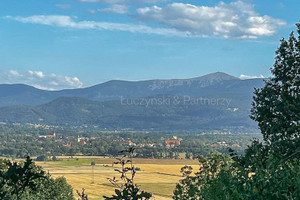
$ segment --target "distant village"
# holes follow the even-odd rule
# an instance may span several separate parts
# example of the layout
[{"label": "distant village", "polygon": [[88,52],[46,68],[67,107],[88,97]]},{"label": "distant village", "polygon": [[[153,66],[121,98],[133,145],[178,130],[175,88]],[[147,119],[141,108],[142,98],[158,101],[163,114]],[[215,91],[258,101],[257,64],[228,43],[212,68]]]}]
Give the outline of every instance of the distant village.
[{"label": "distant village", "polygon": [[[54,132],[53,134],[47,135],[39,135],[39,139],[36,140],[40,143],[48,142],[47,141],[47,139],[51,139],[55,141],[56,143],[60,143],[65,147],[72,147],[73,143],[75,142],[82,145],[87,145],[89,141],[99,139],[96,137],[83,137],[77,136],[77,140],[75,140],[76,136],[65,136],[63,137],[58,135]],[[165,143],[153,143],[139,144],[135,143],[132,139],[129,138],[126,140],[122,138],[117,140],[113,140],[116,141],[125,146],[132,146],[140,148],[146,147],[150,147],[154,148],[158,146],[160,147],[173,148],[180,146],[183,139],[176,136],[172,136],[174,137],[171,139],[165,140]],[[43,149],[43,147],[40,148]]]},{"label": "distant village", "polygon": [[[2,124],[0,127],[4,131],[0,139],[0,156],[12,156],[18,158],[23,158],[28,155],[33,156],[54,156],[65,155],[69,156],[76,155],[83,155],[118,156],[120,151],[127,149],[129,147],[135,147],[137,157],[150,158],[196,158],[200,154],[205,155],[211,151],[226,152],[230,148],[234,149],[238,153],[243,151],[253,137],[253,134],[244,134],[232,133],[227,130],[219,130],[192,132],[171,132],[122,130],[100,130],[81,128],[74,128],[65,129],[61,127],[57,127],[34,124],[25,125],[17,124],[10,125]],[[23,134],[19,134],[20,130]],[[239,134],[239,138],[235,135]]]},{"label": "distant village", "polygon": [[[81,137],[78,135],[76,139],[76,136],[66,136],[62,137],[62,135],[58,135],[54,132],[53,134],[47,135],[39,135],[39,139],[36,140],[41,144],[47,142],[47,139],[51,139],[65,147],[71,147],[75,143],[83,145],[88,145],[89,141],[93,141],[99,139],[98,137]],[[122,145],[125,146],[131,146],[139,148],[149,147],[152,148],[160,147],[164,147],[168,149],[173,148],[180,146],[183,140],[182,138],[179,138],[176,136],[171,137],[173,138],[167,139],[163,142],[153,143],[136,143],[133,139],[129,138],[126,139],[122,138],[114,139],[113,141],[117,142]],[[234,144],[229,145],[226,141],[218,141],[210,145],[213,147],[240,147],[240,145],[236,143]],[[228,133],[222,132],[221,131],[220,135],[225,135]],[[43,147],[40,148],[43,149]]]}]

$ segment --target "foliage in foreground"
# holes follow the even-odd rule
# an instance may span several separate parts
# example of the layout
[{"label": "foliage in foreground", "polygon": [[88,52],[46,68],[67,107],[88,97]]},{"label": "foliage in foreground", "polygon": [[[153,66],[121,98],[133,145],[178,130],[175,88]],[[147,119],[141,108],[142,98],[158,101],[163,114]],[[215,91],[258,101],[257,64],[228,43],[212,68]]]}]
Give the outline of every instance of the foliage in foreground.
[{"label": "foliage in foreground", "polygon": [[256,89],[254,99],[251,118],[257,121],[263,135],[264,144],[255,139],[245,152],[245,156],[238,156],[231,151],[231,156],[216,154],[212,154],[207,158],[199,157],[200,166],[200,170],[193,175],[190,167],[185,167],[181,169],[185,177],[176,187],[173,197],[176,200],[217,200],[221,199],[236,200],[295,200],[300,199],[300,114],[300,24],[297,24],[299,37],[297,39],[292,32],[288,41],[282,39],[280,47],[276,52],[276,60],[272,71],[273,77],[267,80],[264,87],[260,89]]},{"label": "foliage in foreground", "polygon": [[183,174],[185,177],[176,187],[174,192],[173,199],[178,200],[184,199],[189,200],[207,199],[212,200],[226,199],[231,200],[255,200],[272,200],[276,199],[285,200],[300,199],[300,160],[295,158],[285,160],[279,159],[273,155],[269,154],[264,151],[261,143],[254,141],[252,145],[247,151],[245,156],[235,156],[233,153],[231,156],[213,153],[207,158],[199,158],[200,166],[200,170],[193,175],[192,172],[192,168],[185,166],[182,170]]},{"label": "foliage in foreground", "polygon": [[24,163],[13,162],[6,160],[0,160],[0,199],[7,200],[42,200],[46,199],[57,200],[74,200],[72,188],[71,186],[67,184],[66,179],[62,177],[55,179],[51,178],[49,174],[45,173],[41,168],[36,166],[28,156]]},{"label": "foliage in foreground", "polygon": [[[105,196],[103,197],[107,200],[114,200],[112,199],[119,200],[146,200],[151,198],[152,194],[149,193],[144,191],[141,191],[138,185],[134,183],[134,179],[136,174],[136,169],[133,165],[132,157],[133,157],[134,152],[134,148],[130,147],[129,149],[121,152],[126,154],[121,158],[117,158],[118,161],[114,162],[114,165],[121,165],[121,169],[116,168],[115,171],[119,172],[120,174],[120,178],[123,183],[119,184],[115,176],[113,179],[109,178],[107,179],[118,189],[115,189],[115,194],[110,197]],[[129,167],[126,165],[130,165]]]}]

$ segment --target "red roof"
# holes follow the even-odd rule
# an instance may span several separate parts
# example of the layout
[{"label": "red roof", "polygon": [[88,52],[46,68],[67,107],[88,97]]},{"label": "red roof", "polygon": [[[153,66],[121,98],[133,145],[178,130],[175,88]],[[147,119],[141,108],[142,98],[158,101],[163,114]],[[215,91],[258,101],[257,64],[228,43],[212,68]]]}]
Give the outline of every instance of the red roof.
[{"label": "red roof", "polygon": [[180,140],[167,140],[166,143],[166,145],[171,145],[172,144],[176,145],[180,145],[181,141],[180,143]]},{"label": "red roof", "polygon": [[56,133],[52,134],[54,135],[47,135],[46,137],[48,138],[52,138],[56,137]]},{"label": "red roof", "polygon": [[71,147],[72,145],[72,143],[67,143],[69,144],[63,145],[63,146],[67,147]]},{"label": "red roof", "polygon": [[81,140],[80,143],[84,145],[88,143],[84,140]]}]

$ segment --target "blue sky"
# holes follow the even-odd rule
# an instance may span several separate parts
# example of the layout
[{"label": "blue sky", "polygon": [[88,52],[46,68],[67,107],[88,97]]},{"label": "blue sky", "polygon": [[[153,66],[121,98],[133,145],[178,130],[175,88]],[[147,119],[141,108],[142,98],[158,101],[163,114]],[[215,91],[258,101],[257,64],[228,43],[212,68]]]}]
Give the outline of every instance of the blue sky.
[{"label": "blue sky", "polygon": [[295,23],[299,22],[300,0],[244,0],[228,1],[206,0],[175,1],[163,0],[55,0],[48,1],[33,0],[0,0],[0,83],[25,83],[40,88],[53,90],[67,88],[86,87],[112,79],[135,80],[181,78],[188,78],[200,76],[212,72],[221,71],[243,78],[265,76],[270,76],[269,68],[273,65],[274,53],[277,48],[282,37],[288,37],[289,33],[295,29]]}]

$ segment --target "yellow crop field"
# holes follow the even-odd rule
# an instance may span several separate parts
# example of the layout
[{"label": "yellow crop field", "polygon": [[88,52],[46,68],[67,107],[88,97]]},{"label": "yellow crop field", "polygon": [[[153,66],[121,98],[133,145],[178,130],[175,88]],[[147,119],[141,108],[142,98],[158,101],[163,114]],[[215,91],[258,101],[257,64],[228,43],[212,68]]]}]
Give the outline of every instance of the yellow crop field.
[{"label": "yellow crop field", "polygon": [[[41,166],[54,177],[64,176],[67,180],[69,184],[73,186],[74,191],[85,188],[90,200],[101,199],[103,195],[110,195],[114,193],[114,186],[106,179],[116,176],[118,179],[119,175],[114,169],[119,166],[111,166],[115,158],[93,157],[88,157],[80,156],[75,158],[59,157],[59,161],[36,162],[37,165]],[[176,160],[164,159],[133,159],[134,166],[140,168],[141,170],[137,172],[135,182],[140,185],[143,190],[150,192],[154,195],[153,199],[160,200],[166,200],[171,199],[172,193],[176,184],[182,177],[179,170],[185,165],[190,165],[195,169],[199,168],[197,161],[181,159]],[[97,164],[92,168],[91,163],[94,160]]]}]

